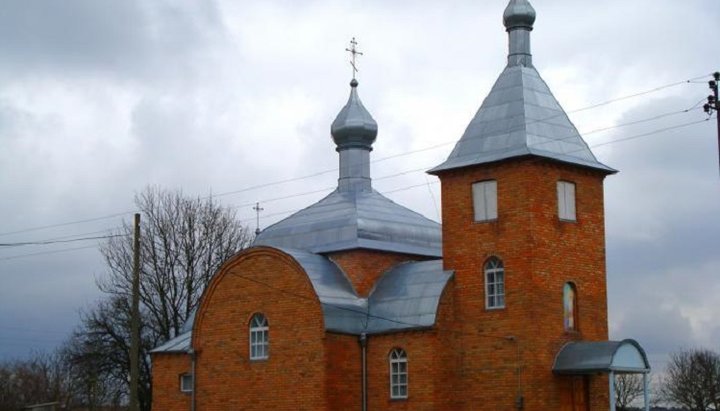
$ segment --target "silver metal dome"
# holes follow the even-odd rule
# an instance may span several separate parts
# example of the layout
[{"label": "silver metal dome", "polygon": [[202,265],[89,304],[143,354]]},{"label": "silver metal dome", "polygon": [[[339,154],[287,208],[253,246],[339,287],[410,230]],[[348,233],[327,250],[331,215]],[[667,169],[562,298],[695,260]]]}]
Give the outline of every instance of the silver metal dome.
[{"label": "silver metal dome", "polygon": [[508,31],[518,28],[524,28],[530,30],[532,30],[536,17],[536,12],[530,3],[526,0],[510,0],[510,1],[503,14],[503,23]]},{"label": "silver metal dome", "polygon": [[350,83],[351,87],[351,92],[348,101],[338,114],[331,126],[331,132],[334,142],[338,145],[337,150],[339,151],[350,148],[362,148],[368,150],[372,150],[372,145],[376,138],[378,131],[378,126],[376,122],[362,104],[357,92],[358,81],[354,79]]}]

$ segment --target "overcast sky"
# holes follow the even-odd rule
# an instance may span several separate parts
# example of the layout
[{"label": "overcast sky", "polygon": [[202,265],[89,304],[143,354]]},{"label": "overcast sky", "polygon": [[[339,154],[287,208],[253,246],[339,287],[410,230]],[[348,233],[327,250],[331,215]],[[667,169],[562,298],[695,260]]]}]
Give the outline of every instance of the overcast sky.
[{"label": "overcast sky", "polygon": [[[330,124],[347,99],[351,72],[345,47],[354,35],[364,53],[359,62],[360,97],[380,126],[373,160],[405,154],[372,164],[374,187],[396,201],[439,221],[439,180],[422,172],[445,159],[505,65],[507,41],[501,18],[506,1],[190,1],[4,0],[0,9],[0,214],[0,243],[103,235],[131,217],[133,195],[148,185],[181,189],[189,195],[215,194],[254,227],[253,203],[259,200],[264,208],[263,227],[323,197],[336,183],[337,156],[329,134]],[[656,367],[663,367],[668,352],[681,347],[702,346],[720,351],[720,179],[715,121],[690,124],[707,118],[700,108],[712,72],[720,69],[716,27],[720,17],[718,0],[533,0],[538,16],[532,36],[534,63],[600,161],[621,171],[606,180],[607,251],[611,339],[634,337],[644,345]],[[94,281],[106,273],[95,241],[52,245],[0,248],[0,360],[25,356],[34,349],[53,349],[78,323],[79,311],[100,298]],[[251,186],[314,174],[311,178],[244,191]],[[639,93],[643,95],[577,111],[590,106]],[[655,118],[627,126],[615,126]]]}]

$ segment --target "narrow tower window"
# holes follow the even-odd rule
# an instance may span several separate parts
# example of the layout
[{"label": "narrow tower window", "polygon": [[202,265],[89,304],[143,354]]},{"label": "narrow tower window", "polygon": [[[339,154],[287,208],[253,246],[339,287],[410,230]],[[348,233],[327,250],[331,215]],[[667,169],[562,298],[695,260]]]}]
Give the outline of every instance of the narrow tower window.
[{"label": "narrow tower window", "polygon": [[491,257],[485,264],[485,276],[486,308],[490,309],[503,308],[505,307],[504,268],[503,262],[499,259],[495,257]]},{"label": "narrow tower window", "polygon": [[391,399],[404,399],[408,398],[408,374],[407,357],[406,353],[403,349],[397,348],[391,351],[389,356],[390,374],[390,395]]},{"label": "narrow tower window", "polygon": [[577,294],[575,285],[570,282],[564,283],[563,294],[564,318],[564,327],[566,331],[577,331]]},{"label": "narrow tower window", "polygon": [[497,180],[489,180],[475,183],[472,186],[474,213],[474,217],[475,221],[488,221],[497,219]]},{"label": "narrow tower window", "polygon": [[557,185],[558,201],[558,215],[560,220],[572,221],[576,221],[575,185],[574,183],[563,181],[558,181]]},{"label": "narrow tower window", "polygon": [[250,360],[263,360],[269,358],[269,327],[268,322],[265,316],[258,313],[253,316],[250,322],[249,338]]}]

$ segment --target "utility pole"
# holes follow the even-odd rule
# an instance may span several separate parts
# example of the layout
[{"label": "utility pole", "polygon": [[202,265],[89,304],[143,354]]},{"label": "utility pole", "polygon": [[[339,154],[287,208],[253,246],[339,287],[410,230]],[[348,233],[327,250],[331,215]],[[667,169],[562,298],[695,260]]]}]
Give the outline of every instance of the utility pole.
[{"label": "utility pole", "polygon": [[712,91],[714,93],[708,96],[708,102],[703,106],[704,110],[708,115],[712,115],[713,111],[715,112],[717,124],[718,143],[718,147],[719,165],[720,163],[720,103],[718,93],[718,83],[720,83],[720,72],[716,72],[713,74],[714,80],[709,81],[709,87]]},{"label": "utility pole", "polygon": [[134,218],[133,259],[132,295],[131,308],[131,336],[130,359],[130,402],[129,407],[130,411],[139,411],[139,398],[138,394],[139,380],[139,351],[140,329],[139,306],[139,282],[140,260],[140,213],[135,213]]}]

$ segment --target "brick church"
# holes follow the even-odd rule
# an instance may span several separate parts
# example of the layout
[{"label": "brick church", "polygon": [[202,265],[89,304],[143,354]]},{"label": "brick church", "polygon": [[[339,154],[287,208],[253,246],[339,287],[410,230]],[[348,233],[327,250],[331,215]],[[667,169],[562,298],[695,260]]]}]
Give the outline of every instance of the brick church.
[{"label": "brick church", "polygon": [[154,410],[603,410],[614,409],[613,374],[650,372],[645,353],[635,340],[608,341],[603,192],[603,179],[616,171],[597,160],[532,64],[530,40],[536,13],[527,0],[511,0],[502,17],[509,36],[507,65],[447,159],[428,172],[441,180],[442,225],[389,200],[371,187],[370,155],[379,127],[359,98],[357,80],[351,81],[350,97],[330,127],[339,157],[338,187],[326,197],[260,232],[252,246],[227,260],[208,285],[197,310],[181,334],[152,351]]}]

